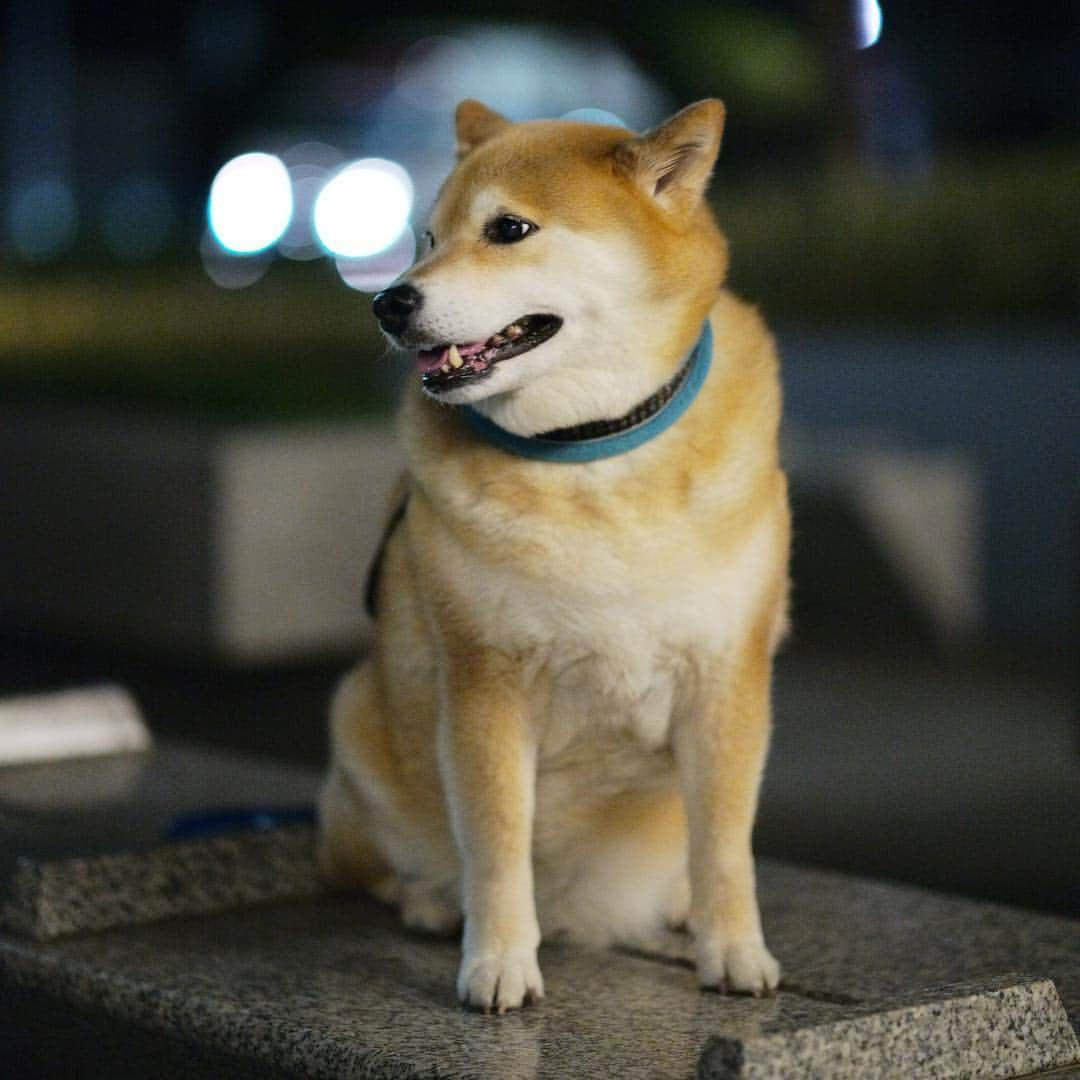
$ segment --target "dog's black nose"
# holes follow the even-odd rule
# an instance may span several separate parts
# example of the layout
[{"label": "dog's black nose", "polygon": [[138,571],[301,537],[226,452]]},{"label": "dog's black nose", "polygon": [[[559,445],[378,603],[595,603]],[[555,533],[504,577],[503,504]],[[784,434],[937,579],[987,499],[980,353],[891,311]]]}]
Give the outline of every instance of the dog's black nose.
[{"label": "dog's black nose", "polygon": [[404,330],[411,316],[422,305],[422,294],[410,284],[401,284],[378,293],[373,300],[373,310],[381,326],[388,334],[399,334]]}]

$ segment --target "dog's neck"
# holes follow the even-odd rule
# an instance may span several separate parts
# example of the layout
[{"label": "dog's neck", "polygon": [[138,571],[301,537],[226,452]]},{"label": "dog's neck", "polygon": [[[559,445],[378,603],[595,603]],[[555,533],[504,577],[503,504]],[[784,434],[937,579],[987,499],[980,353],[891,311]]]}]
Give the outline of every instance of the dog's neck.
[{"label": "dog's neck", "polygon": [[602,349],[594,341],[581,350],[577,361],[549,371],[507,392],[497,393],[472,404],[471,408],[501,428],[517,436],[535,436],[551,431],[623,417],[660,390],[679,370],[700,332],[700,323],[690,323],[681,334],[683,344],[670,352],[669,332],[662,329],[663,319],[650,323],[631,319],[614,332],[601,335]]},{"label": "dog's neck", "polygon": [[500,425],[479,409],[466,406],[466,414],[474,430],[481,438],[510,453],[535,460],[568,463],[581,463],[619,455],[650,441],[669,427],[688,409],[706,379],[712,355],[712,334],[710,322],[706,320],[698,339],[673,376],[647,397],[638,401],[621,415],[545,430],[537,435],[522,435]]}]

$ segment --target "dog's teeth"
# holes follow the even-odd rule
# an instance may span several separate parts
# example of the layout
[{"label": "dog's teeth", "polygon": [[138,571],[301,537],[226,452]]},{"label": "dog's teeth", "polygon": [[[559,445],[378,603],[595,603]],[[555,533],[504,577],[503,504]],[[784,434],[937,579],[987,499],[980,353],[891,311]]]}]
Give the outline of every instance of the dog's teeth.
[{"label": "dog's teeth", "polygon": [[451,368],[458,369],[462,367],[464,363],[456,344],[450,344],[448,354],[449,364]]},{"label": "dog's teeth", "polygon": [[447,374],[451,372],[451,367],[449,363],[445,363],[441,365],[440,370],[442,373]]},{"label": "dog's teeth", "polygon": [[506,328],[504,332],[507,337],[511,339],[515,339],[521,336],[524,332],[521,326],[517,324],[512,324]]},{"label": "dog's teeth", "polygon": [[495,333],[490,340],[493,345],[498,346],[505,344],[508,339],[502,333]]}]

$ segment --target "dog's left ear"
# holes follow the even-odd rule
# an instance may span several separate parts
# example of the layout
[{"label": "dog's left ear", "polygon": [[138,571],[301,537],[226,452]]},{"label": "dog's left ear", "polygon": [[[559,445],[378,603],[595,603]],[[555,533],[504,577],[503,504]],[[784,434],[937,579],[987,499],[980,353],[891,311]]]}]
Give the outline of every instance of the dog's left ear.
[{"label": "dog's left ear", "polygon": [[620,145],[616,151],[616,162],[642,189],[666,210],[678,216],[686,215],[697,206],[703,196],[719,151],[726,109],[719,99],[706,99],[687,107],[658,127]]},{"label": "dog's left ear", "polygon": [[501,115],[475,99],[464,99],[457,107],[455,113],[455,127],[457,143],[457,156],[459,160],[511,123]]}]

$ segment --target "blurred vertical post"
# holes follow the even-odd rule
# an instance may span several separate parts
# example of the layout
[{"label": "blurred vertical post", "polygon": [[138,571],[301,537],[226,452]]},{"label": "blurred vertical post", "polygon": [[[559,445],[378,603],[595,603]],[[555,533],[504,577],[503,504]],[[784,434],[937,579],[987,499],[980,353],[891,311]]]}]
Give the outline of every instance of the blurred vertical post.
[{"label": "blurred vertical post", "polygon": [[74,184],[73,57],[69,0],[8,0],[4,17],[3,132],[9,200],[5,210],[6,238],[25,256],[32,258],[48,257],[67,246],[73,238],[75,222]]}]

